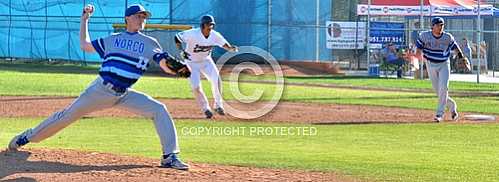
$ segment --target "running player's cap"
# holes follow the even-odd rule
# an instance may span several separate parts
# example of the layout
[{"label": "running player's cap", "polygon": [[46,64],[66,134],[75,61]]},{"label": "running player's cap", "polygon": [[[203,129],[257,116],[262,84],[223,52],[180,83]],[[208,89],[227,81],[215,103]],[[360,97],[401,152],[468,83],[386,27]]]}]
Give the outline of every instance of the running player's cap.
[{"label": "running player's cap", "polygon": [[210,24],[215,25],[215,21],[213,16],[209,15],[204,15],[201,19],[201,24]]},{"label": "running player's cap", "polygon": [[438,24],[445,24],[444,19],[440,17],[434,17],[432,20],[432,26]]},{"label": "running player's cap", "polygon": [[137,13],[146,13],[147,17],[148,18],[152,16],[152,15],[149,11],[145,10],[145,9],[142,5],[138,4],[135,4],[131,5],[127,8],[125,12],[125,16],[129,16],[133,15]]}]

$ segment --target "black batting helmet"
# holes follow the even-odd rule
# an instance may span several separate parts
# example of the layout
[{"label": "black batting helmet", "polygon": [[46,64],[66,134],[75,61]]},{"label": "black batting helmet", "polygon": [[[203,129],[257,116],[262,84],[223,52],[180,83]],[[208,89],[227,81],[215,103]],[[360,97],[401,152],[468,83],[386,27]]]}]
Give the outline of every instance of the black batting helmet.
[{"label": "black batting helmet", "polygon": [[204,24],[208,24],[215,25],[215,21],[213,16],[209,15],[204,15],[203,17],[202,15],[201,22],[201,27],[205,26],[204,25]]}]

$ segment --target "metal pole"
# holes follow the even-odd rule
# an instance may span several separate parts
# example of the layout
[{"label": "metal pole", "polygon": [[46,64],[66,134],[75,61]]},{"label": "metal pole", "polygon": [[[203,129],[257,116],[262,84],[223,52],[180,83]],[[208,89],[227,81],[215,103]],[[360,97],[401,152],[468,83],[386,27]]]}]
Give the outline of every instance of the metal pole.
[{"label": "metal pole", "polygon": [[12,7],[11,0],[9,0],[9,18],[8,35],[7,46],[8,46],[7,48],[8,52],[8,56],[11,62],[12,62],[12,57],[10,49],[11,45],[10,46],[11,35],[12,19]]},{"label": "metal pole", "polygon": [[[424,14],[423,16],[424,1],[422,0],[420,0],[420,21],[419,19],[420,23],[420,31],[424,30],[423,29],[423,25],[424,23],[423,24],[424,19],[423,18]],[[424,78],[424,72],[423,68],[424,64],[424,60],[419,60],[420,79],[423,80]]]},{"label": "metal pole", "polygon": [[45,60],[48,60],[47,47],[47,37],[48,21],[48,3],[49,2],[45,1],[45,18],[44,35],[44,48]]},{"label": "metal pole", "polygon": [[481,39],[481,35],[480,37],[481,31],[480,14],[481,11],[480,6],[480,0],[477,1],[478,5],[478,9],[477,22],[477,58],[478,56],[477,63],[477,83],[480,83],[481,61],[480,55]]},{"label": "metal pole", "polygon": [[173,6],[172,8],[173,4],[173,0],[170,0],[169,3],[169,18],[170,16],[169,21],[170,19],[169,24],[173,24]]},{"label": "metal pole", "polygon": [[319,6],[320,0],[316,0],[316,47],[315,58],[316,62],[319,62],[319,58],[320,54],[319,49],[319,30],[320,22],[319,24],[320,12],[319,14],[320,8]]},{"label": "metal pole", "polygon": [[[369,73],[370,55],[370,12],[371,4],[371,0],[368,0],[367,23],[367,29],[366,33],[367,31],[366,42],[367,40],[366,44],[367,56],[367,68]],[[360,65],[359,66],[360,68]]]},{"label": "metal pole", "polygon": [[271,28],[272,20],[272,0],[268,0],[268,13],[267,22],[268,20],[267,27],[267,49],[268,49],[267,51],[270,55],[271,50],[272,32]]}]

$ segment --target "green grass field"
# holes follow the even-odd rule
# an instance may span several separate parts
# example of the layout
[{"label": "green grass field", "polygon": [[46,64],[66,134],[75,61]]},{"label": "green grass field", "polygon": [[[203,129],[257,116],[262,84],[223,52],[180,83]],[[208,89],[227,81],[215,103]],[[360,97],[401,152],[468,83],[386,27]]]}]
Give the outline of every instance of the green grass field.
[{"label": "green grass field", "polygon": [[[234,122],[214,122],[182,120],[176,122],[182,152],[181,156],[191,162],[196,162],[263,167],[323,171],[335,171],[345,175],[368,180],[407,181],[497,181],[499,163],[497,163],[499,146],[499,125],[493,124],[471,125],[441,124],[409,124],[341,125],[330,126],[322,125],[307,125]],[[39,144],[30,144],[29,147],[64,148],[91,151],[98,151],[158,158],[161,152],[159,143],[151,121],[140,119],[95,118],[97,119],[84,119],[76,123],[55,136]],[[40,119],[26,118],[2,118],[0,122],[0,145],[5,146],[10,138],[19,132],[38,123]],[[258,127],[270,128],[277,127],[314,127],[316,132],[305,132],[308,136],[296,136],[275,134],[251,133],[250,129]],[[233,132],[218,135],[191,131],[200,127],[236,128],[240,131],[238,135]],[[241,132],[243,126],[246,132]]]},{"label": "green grass field", "polygon": [[[191,120],[176,120],[177,130],[182,151],[181,156],[189,161],[220,164],[321,171],[331,171],[361,179],[385,181],[498,181],[499,155],[499,125],[495,124],[383,124],[361,125],[318,125],[248,122],[211,122]],[[83,119],[42,143],[29,145],[29,147],[65,148],[89,151],[109,152],[119,154],[143,156],[159,159],[160,146],[151,121],[143,119],[117,118],[94,118]],[[43,95],[76,96],[96,77],[95,68],[84,67],[85,71],[79,72],[79,66],[60,66],[9,64],[0,63],[0,95],[11,95],[38,96]],[[286,86],[282,100],[294,102],[313,102],[347,104],[378,105],[410,108],[431,109],[435,107],[436,97],[432,94],[389,91],[375,91],[292,86]],[[193,98],[187,80],[181,79],[145,76],[134,87],[155,97],[170,98]],[[307,136],[272,135],[252,135],[248,133],[241,135],[189,134],[185,132],[199,127],[238,128],[248,128],[301,127],[316,128],[317,135]],[[499,99],[495,97],[454,97],[463,111],[499,114]],[[24,129],[35,125],[44,118],[0,118],[0,145],[5,146],[10,138]],[[249,93],[253,90],[262,89],[267,91],[263,98],[268,100],[273,89],[269,84],[254,84],[246,83],[240,85],[244,93]],[[235,99],[228,90],[229,85],[224,83],[224,98]],[[475,91],[491,91],[498,87],[492,84],[491,88],[478,86]],[[407,80],[408,85],[418,85],[419,80]],[[462,89],[466,90],[474,86],[463,83]],[[206,93],[210,93],[207,82],[203,82]],[[351,79],[360,83],[363,79],[345,78],[345,80]],[[367,82],[384,82],[380,79]],[[398,81],[386,85],[395,86]],[[60,71],[66,69],[70,71]]]},{"label": "green grass field", "polygon": [[[287,76],[284,80],[288,83],[313,84],[327,84],[339,86],[348,86],[355,87],[376,88],[399,89],[412,90],[432,90],[431,83],[429,80],[423,80],[401,79],[378,77],[352,76]],[[499,84],[489,83],[482,83],[478,84],[469,82],[455,81],[450,81],[450,90],[453,91],[463,92],[467,91],[480,92],[499,92]],[[276,79],[270,76],[242,76],[241,80],[257,81],[258,80],[268,80],[272,81]]]},{"label": "green grass field", "polygon": [[[377,105],[382,106],[390,106],[407,108],[428,109],[433,110],[436,106],[436,96],[430,93],[383,91],[360,90],[350,89],[313,88],[306,86],[290,86],[286,85],[281,101],[302,102],[314,102],[344,104]],[[36,71],[30,72],[28,68],[23,68],[20,72],[12,68],[7,70],[0,69],[0,85],[9,85],[0,87],[0,95],[17,95],[28,96],[32,95],[45,96],[77,96],[96,78],[96,74],[55,73],[47,67],[47,72]],[[169,98],[178,98],[189,99],[193,98],[188,80],[184,79],[147,76],[138,81],[134,88],[149,94],[154,97]],[[460,111],[499,114],[499,99],[496,97],[452,97],[458,102]],[[269,100],[275,89],[273,85],[248,83],[241,83],[240,86],[244,94],[250,94],[252,90],[261,89],[265,90],[262,100]],[[235,99],[230,91],[228,82],[224,82],[224,99]],[[210,96],[211,92],[209,83],[203,80],[203,86],[206,93]],[[417,80],[406,80],[408,81],[421,82]],[[64,69],[59,67],[50,69]]]}]

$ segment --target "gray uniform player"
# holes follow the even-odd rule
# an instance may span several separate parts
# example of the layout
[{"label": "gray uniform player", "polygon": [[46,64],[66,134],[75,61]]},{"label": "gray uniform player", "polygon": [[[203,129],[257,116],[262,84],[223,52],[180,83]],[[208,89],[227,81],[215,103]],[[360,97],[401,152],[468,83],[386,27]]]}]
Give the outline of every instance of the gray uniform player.
[{"label": "gray uniform player", "polygon": [[149,65],[150,60],[157,62],[164,71],[169,72],[165,65],[165,57],[170,55],[163,51],[156,39],[145,35],[140,32],[144,27],[147,18],[152,15],[140,5],[136,4],[128,7],[125,12],[126,32],[120,33],[90,41],[88,33],[88,20],[94,9],[91,5],[85,7],[81,18],[80,31],[80,47],[87,52],[97,52],[104,61],[99,71],[99,77],[68,107],[54,114],[35,127],[27,130],[13,138],[9,144],[9,150],[15,150],[30,142],[39,142],[55,134],[86,114],[95,111],[115,106],[124,107],[136,113],[153,119],[162,147],[163,154],[160,166],[177,169],[186,170],[190,167],[177,157],[179,150],[175,125],[165,105],[145,94],[130,88],[143,74]]},{"label": "gray uniform player", "polygon": [[432,85],[438,96],[438,104],[434,121],[442,122],[446,105],[448,106],[453,120],[458,120],[457,104],[453,99],[449,97],[448,93],[450,70],[450,63],[449,59],[452,50],[457,51],[459,59],[463,57],[463,53],[457,45],[452,35],[444,31],[444,19],[440,17],[436,17],[432,19],[432,31],[421,32],[416,42],[417,50],[417,57],[421,60],[423,56],[427,60],[428,70],[428,74],[432,83]]}]

